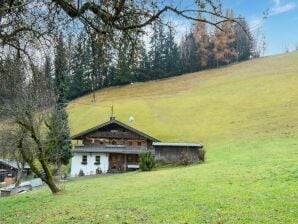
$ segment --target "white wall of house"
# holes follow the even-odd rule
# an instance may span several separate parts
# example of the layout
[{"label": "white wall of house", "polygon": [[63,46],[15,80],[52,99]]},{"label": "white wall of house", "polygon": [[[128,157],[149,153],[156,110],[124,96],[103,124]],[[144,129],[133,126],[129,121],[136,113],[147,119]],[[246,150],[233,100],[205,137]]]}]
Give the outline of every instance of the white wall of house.
[{"label": "white wall of house", "polygon": [[[103,173],[105,173],[108,171],[109,161],[108,157],[108,153],[74,153],[71,163],[71,176],[74,177],[79,175],[80,170],[82,170],[83,171],[85,175],[92,175],[96,174],[96,170],[99,166]],[[82,164],[82,159],[83,155],[86,155],[87,157],[87,164]],[[96,156],[100,156],[100,165],[94,164],[96,160]]]}]

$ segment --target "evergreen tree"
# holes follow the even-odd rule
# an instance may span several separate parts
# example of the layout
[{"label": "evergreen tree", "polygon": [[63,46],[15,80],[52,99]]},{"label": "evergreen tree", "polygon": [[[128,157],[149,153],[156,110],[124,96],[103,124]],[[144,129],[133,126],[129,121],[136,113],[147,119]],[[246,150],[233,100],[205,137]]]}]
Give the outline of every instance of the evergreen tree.
[{"label": "evergreen tree", "polygon": [[86,90],[84,87],[84,82],[85,68],[84,51],[84,47],[83,43],[84,39],[80,34],[80,38],[77,41],[74,47],[74,51],[73,55],[71,59],[73,66],[73,72],[71,77],[70,92],[70,97],[73,98],[83,95]]},{"label": "evergreen tree", "polygon": [[66,53],[64,45],[63,38],[62,34],[60,34],[56,46],[56,51],[54,63],[55,67],[54,88],[57,98],[53,113],[49,123],[48,127],[55,127],[50,129],[49,138],[53,139],[52,150],[50,150],[51,154],[51,157],[56,164],[59,172],[62,164],[67,164],[71,156],[71,151],[70,131],[68,125],[68,117],[67,113],[65,109],[66,105],[66,99],[68,88],[68,73]]},{"label": "evergreen tree", "polygon": [[121,39],[121,43],[118,44],[117,49],[117,60],[115,68],[116,74],[115,72],[115,77],[114,81],[116,85],[121,85],[131,83],[136,80],[136,76],[140,51],[140,43],[138,42],[131,42],[130,37],[124,35]]},{"label": "evergreen tree", "polygon": [[60,34],[58,38],[56,47],[55,48],[55,54],[54,67],[55,65],[54,72],[54,86],[55,92],[57,96],[57,104],[60,106],[65,104],[67,97],[69,86],[69,81],[68,66],[68,62],[62,34]]},{"label": "evergreen tree", "polygon": [[136,81],[146,81],[151,79],[150,72],[150,67],[151,67],[149,59],[148,53],[143,43],[142,45],[141,43],[140,48],[140,58],[139,62],[138,67],[136,78]]},{"label": "evergreen tree", "polygon": [[180,46],[181,58],[182,65],[183,69],[183,72],[191,72],[198,71],[200,68],[200,64],[198,58],[198,51],[197,46],[193,33],[190,33],[186,35],[182,41]]},{"label": "evergreen tree", "polygon": [[92,33],[90,37],[91,39],[91,51],[92,57],[91,61],[92,77],[92,90],[94,90],[99,89],[103,87],[103,81],[106,76],[107,76],[108,66],[108,56],[106,53],[106,51],[104,43],[100,41],[98,41],[97,35],[93,34]]},{"label": "evergreen tree", "polygon": [[176,75],[181,74],[181,62],[179,50],[178,46],[174,39],[175,35],[173,27],[170,26],[166,35],[165,46],[165,68],[166,76],[172,76]]},{"label": "evergreen tree", "polygon": [[235,35],[235,42],[234,46],[235,50],[237,53],[237,61],[242,61],[247,60],[251,57],[253,50],[253,38],[249,28],[248,24],[245,19],[241,19],[234,25]]},{"label": "evergreen tree", "polygon": [[166,53],[165,38],[165,33],[163,25],[160,23],[155,23],[153,26],[153,32],[150,39],[150,49],[148,53],[151,66],[150,70],[152,71],[150,73],[151,79],[156,79],[166,77],[166,65],[165,67],[166,62],[165,57]]}]

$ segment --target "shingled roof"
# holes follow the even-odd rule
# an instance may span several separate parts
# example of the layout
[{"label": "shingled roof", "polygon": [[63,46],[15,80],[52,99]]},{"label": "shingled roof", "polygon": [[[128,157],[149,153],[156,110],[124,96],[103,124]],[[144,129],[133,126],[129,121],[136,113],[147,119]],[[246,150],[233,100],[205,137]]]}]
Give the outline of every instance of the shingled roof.
[{"label": "shingled roof", "polygon": [[111,118],[110,120],[106,122],[94,127],[84,131],[72,136],[71,139],[76,140],[81,140],[84,136],[105,127],[110,125],[112,124],[116,124],[124,128],[141,136],[154,142],[160,142],[159,140],[144,133],[134,128],[123,123],[119,121],[114,118]]}]

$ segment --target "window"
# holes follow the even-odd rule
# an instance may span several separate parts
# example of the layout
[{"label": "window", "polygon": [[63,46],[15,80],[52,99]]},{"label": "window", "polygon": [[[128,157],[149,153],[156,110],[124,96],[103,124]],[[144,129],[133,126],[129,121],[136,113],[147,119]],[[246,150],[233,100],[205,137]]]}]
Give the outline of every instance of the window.
[{"label": "window", "polygon": [[138,141],[140,142],[137,142],[137,145],[140,146],[142,145],[142,142]]},{"label": "window", "polygon": [[114,139],[112,142],[112,145],[116,145],[117,143]]},{"label": "window", "polygon": [[81,163],[85,165],[87,164],[87,155],[83,155],[82,158],[82,162]]},{"label": "window", "polygon": [[133,144],[132,140],[131,142],[130,140],[128,143],[129,146],[132,146]]},{"label": "window", "polygon": [[94,164],[96,165],[100,165],[100,156],[96,156],[95,159],[95,163]]}]

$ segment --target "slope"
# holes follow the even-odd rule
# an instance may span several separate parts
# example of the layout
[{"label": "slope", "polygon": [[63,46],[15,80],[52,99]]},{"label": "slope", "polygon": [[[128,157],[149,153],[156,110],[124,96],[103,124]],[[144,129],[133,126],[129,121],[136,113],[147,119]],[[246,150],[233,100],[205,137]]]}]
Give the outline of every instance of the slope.
[{"label": "slope", "polygon": [[135,172],[111,176],[82,178],[70,181],[60,187],[65,187],[65,192],[54,197],[45,189],[14,197],[0,199],[0,222],[7,223],[296,223],[298,216],[298,135],[298,52],[264,58],[233,65],[228,67],[190,74],[164,80],[145,83],[137,83],[127,86],[106,89],[96,92],[96,103],[91,102],[92,96],[88,95],[78,99],[71,103],[68,108],[73,134],[107,120],[110,114],[109,106],[113,103],[117,119],[127,122],[130,115],[135,117],[134,126],[164,141],[200,141],[206,145],[207,159],[206,163],[183,167],[173,167],[158,169],[151,172]]}]

